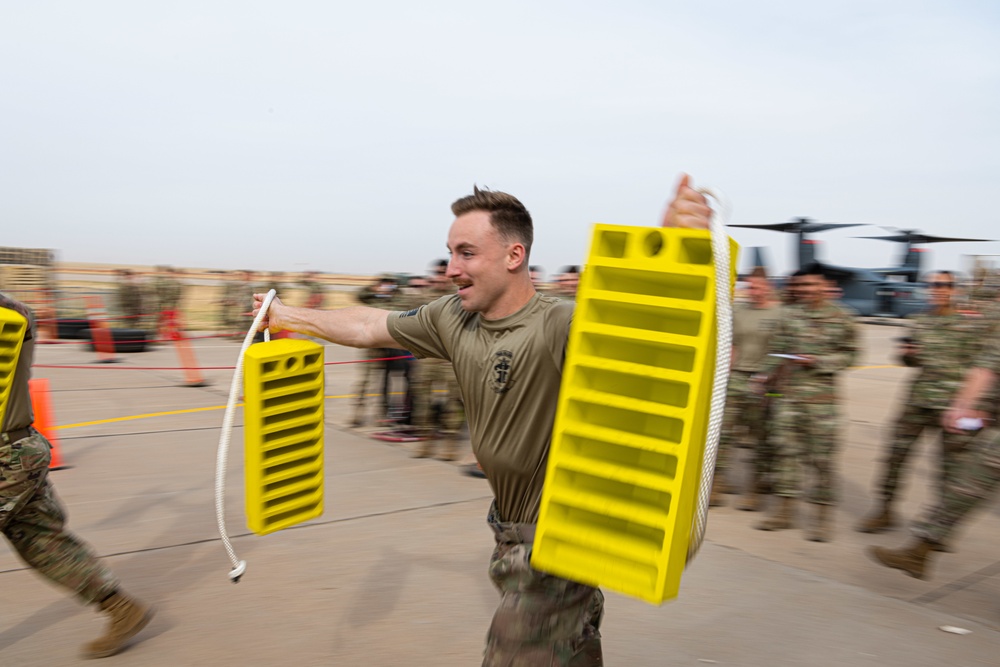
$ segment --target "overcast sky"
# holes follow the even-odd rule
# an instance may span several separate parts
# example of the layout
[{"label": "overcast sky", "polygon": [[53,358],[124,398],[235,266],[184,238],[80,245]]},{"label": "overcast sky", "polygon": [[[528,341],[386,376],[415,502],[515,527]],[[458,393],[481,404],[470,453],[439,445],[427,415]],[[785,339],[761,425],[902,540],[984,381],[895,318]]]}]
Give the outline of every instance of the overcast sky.
[{"label": "overcast sky", "polygon": [[[932,234],[1000,238],[997,191],[1000,168],[1000,3],[984,1],[692,2],[248,2],[59,2],[0,2],[0,245],[55,248],[66,261],[342,272],[419,271],[443,253],[452,202],[478,184],[516,194],[536,220],[534,261],[550,272],[585,259],[590,223],[655,224],[681,171],[728,193],[737,223],[773,223],[799,216],[919,229]],[[873,227],[823,233],[820,256],[841,265],[884,266],[896,261],[900,247],[850,237],[884,232]],[[789,268],[792,238],[776,232],[732,230],[741,245],[768,245],[777,269]],[[1000,243],[931,245],[930,262],[939,268],[962,268],[963,253],[1000,253]]]}]

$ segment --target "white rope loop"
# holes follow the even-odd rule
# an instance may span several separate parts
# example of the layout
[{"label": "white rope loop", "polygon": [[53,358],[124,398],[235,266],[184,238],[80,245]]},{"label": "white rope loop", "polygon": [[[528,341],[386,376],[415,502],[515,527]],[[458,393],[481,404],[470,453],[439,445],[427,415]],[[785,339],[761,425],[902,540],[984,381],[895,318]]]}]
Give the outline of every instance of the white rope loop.
[{"label": "white rope loop", "polygon": [[[238,583],[246,568],[246,561],[238,559],[227,533],[225,525],[225,508],[224,504],[225,482],[229,446],[236,405],[239,396],[242,382],[243,360],[244,354],[255,338],[258,328],[266,315],[271,302],[276,295],[276,291],[272,289],[267,294],[244,340],[237,360],[224,416],[217,453],[217,463],[215,485],[215,493],[217,525],[224,546],[233,566],[229,576],[233,583]],[[269,331],[265,330],[264,335],[265,341],[271,340]]]},{"label": "white rope loop", "polygon": [[718,191],[701,187],[700,192],[716,201],[710,223],[711,245],[715,270],[716,322],[717,334],[715,368],[706,441],[701,473],[697,506],[688,547],[687,562],[691,562],[701,547],[706,531],[709,502],[714,475],[726,398],[731,356],[732,334],[732,305],[730,283],[730,267],[729,242],[725,226],[729,218],[730,210],[728,200]]}]

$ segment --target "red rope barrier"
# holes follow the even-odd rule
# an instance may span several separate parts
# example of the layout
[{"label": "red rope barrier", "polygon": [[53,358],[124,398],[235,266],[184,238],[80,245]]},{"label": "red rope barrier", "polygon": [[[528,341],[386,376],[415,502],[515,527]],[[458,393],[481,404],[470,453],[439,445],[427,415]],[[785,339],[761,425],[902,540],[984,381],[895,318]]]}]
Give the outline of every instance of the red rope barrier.
[{"label": "red rope barrier", "polygon": [[[33,368],[56,369],[105,369],[128,370],[164,371],[181,370],[191,370],[194,368],[180,367],[146,367],[111,365],[107,364],[83,365],[33,364]],[[343,361],[326,362],[325,365],[340,365],[360,363],[370,363],[414,358],[411,354],[391,357]],[[197,370],[235,370],[235,366],[214,366],[212,367],[197,367]]]}]

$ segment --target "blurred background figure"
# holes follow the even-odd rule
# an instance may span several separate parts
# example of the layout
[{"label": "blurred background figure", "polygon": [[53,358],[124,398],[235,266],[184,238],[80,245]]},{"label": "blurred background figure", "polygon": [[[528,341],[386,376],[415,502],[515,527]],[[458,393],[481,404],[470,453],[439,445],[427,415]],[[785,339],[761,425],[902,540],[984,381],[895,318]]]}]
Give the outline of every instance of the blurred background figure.
[{"label": "blurred background figure", "polygon": [[546,291],[546,287],[543,282],[544,278],[544,270],[541,266],[533,265],[529,267],[530,280],[538,292],[543,293]]},{"label": "blurred background figure", "polygon": [[[362,350],[364,356],[360,365],[360,376],[355,390],[356,400],[354,417],[351,424],[355,427],[363,426],[366,422],[366,404],[369,393],[369,387],[373,381],[381,382],[381,391],[379,420],[389,420],[390,407],[388,389],[390,368],[387,362],[374,360],[407,354],[380,348]],[[396,276],[389,274],[381,274],[369,285],[361,288],[357,294],[357,301],[363,305],[390,310],[400,310],[400,301]]]},{"label": "blurred background figure", "polygon": [[151,285],[153,312],[157,313],[157,330],[160,337],[176,336],[182,326],[181,322],[180,303],[183,296],[184,287],[180,280],[180,272],[172,266],[157,266],[156,273]]},{"label": "blurred background figure", "polygon": [[567,300],[571,300],[575,301],[579,282],[580,267],[577,265],[568,265],[561,270],[559,277],[556,283],[555,295]]},{"label": "blurred background figure", "polygon": [[754,389],[753,376],[763,371],[773,337],[780,327],[784,311],[775,297],[763,266],[757,267],[748,279],[749,300],[735,305],[733,315],[732,362],[715,475],[709,506],[722,505],[722,494],[730,492],[733,462],[737,445],[746,438],[752,451],[752,474],[738,509],[749,511],[761,510],[761,495],[769,493],[770,476],[774,456],[769,441],[768,425],[770,418],[768,398]]},{"label": "blurred background figure", "polygon": [[244,333],[249,326],[246,316],[251,309],[254,290],[253,281],[254,275],[251,271],[243,270],[241,271],[230,271],[228,280],[224,283],[222,295],[219,303],[220,307],[220,324],[225,333],[231,335],[239,335]]},{"label": "blurred background figure", "polygon": [[319,278],[320,274],[316,271],[308,271],[303,274],[300,281],[300,285],[306,291],[306,297],[303,304],[304,307],[314,309],[320,309],[324,308],[325,302],[325,287]]},{"label": "blurred background figure", "polygon": [[[440,458],[447,461],[454,460],[458,454],[458,438],[464,422],[464,413],[456,376],[451,363],[442,359],[428,358],[414,361],[410,384],[412,400],[412,423],[414,434],[422,440],[414,454],[417,458],[431,457],[437,451]],[[427,280],[416,278],[410,281],[411,295],[407,310],[422,306],[438,299],[455,293],[455,288],[446,275],[447,261],[441,260],[431,264],[431,274]]]},{"label": "blurred background figure", "polygon": [[116,288],[116,303],[121,319],[120,327],[131,329],[139,328],[141,318],[143,314],[143,296],[141,287],[134,272],[128,269],[121,269],[117,271],[118,281]]}]

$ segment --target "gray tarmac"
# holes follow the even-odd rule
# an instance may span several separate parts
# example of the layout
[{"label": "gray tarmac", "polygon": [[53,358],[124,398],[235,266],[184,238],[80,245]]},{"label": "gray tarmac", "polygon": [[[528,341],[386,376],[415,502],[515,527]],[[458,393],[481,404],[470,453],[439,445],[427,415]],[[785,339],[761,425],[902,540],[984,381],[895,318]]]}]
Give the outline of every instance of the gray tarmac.
[{"label": "gray tarmac", "polygon": [[[214,498],[216,453],[232,371],[207,369],[208,388],[185,388],[176,353],[170,346],[121,357],[118,364],[96,364],[94,354],[81,345],[47,345],[37,348],[35,377],[48,377],[65,469],[50,473],[75,531],[90,542],[134,594],[157,605],[159,615],[128,649],[105,664],[154,666],[199,665],[479,665],[485,635],[497,598],[485,574],[493,540],[484,520],[491,496],[487,482],[461,475],[456,464],[410,458],[411,445],[384,443],[348,426],[356,364],[327,365],[325,515],[307,524],[259,538],[247,531],[243,506],[241,414],[237,415],[226,488],[227,522],[237,554],[249,564],[240,584],[229,583],[230,565],[217,531]],[[939,555],[926,582],[874,565],[863,552],[869,544],[897,545],[909,537],[903,529],[876,536],[854,533],[853,524],[870,509],[872,482],[888,428],[910,370],[891,365],[892,339],[901,333],[896,326],[863,325],[866,355],[841,383],[847,400],[836,539],[827,545],[807,542],[800,529],[767,534],[751,528],[760,515],[725,507],[711,510],[704,548],[685,574],[679,599],[657,607],[609,592],[603,629],[606,665],[1000,665],[1000,523],[995,504],[976,515],[957,539],[956,553]],[[0,547],[0,666],[77,665],[79,647],[102,631],[102,618],[24,568],[4,542]],[[935,472],[935,442],[924,440],[906,483],[904,516],[914,518],[929,500]],[[239,347],[238,340],[194,340],[199,367],[233,366]],[[327,345],[327,362],[361,359],[358,351]],[[972,631],[963,635],[941,631],[943,625]]]}]

